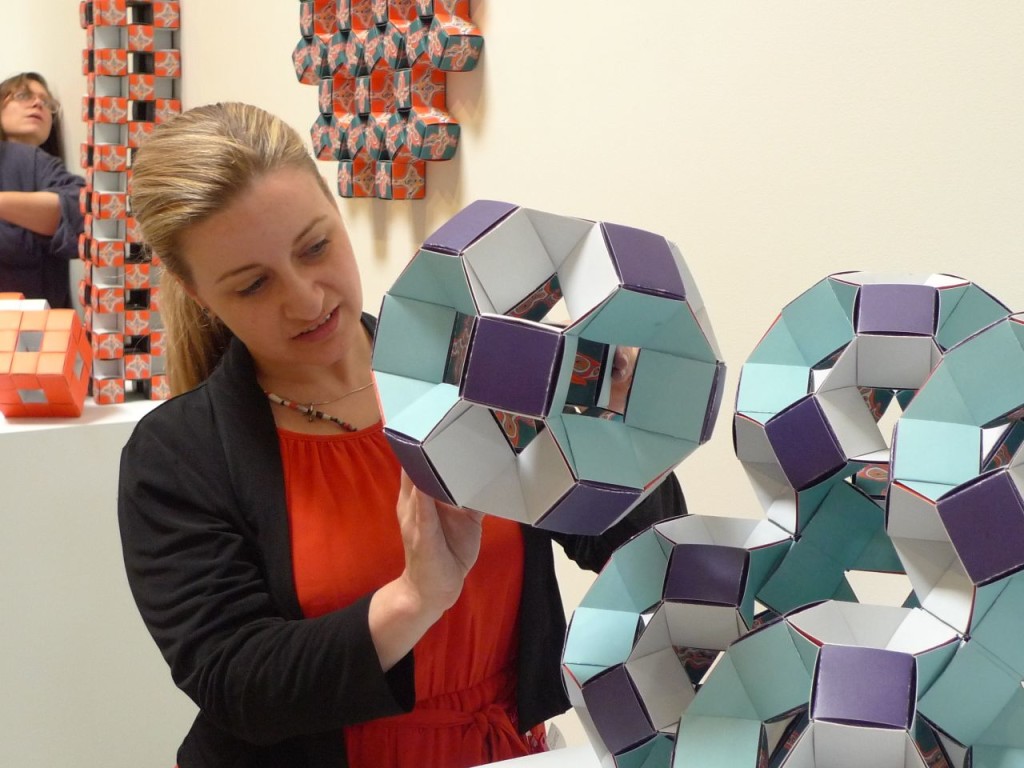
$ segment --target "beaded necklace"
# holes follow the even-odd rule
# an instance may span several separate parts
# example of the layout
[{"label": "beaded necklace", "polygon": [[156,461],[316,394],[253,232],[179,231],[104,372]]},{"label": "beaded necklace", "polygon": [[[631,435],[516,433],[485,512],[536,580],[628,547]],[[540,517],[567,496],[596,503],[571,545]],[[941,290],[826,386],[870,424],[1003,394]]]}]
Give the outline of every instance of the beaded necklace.
[{"label": "beaded necklace", "polygon": [[351,395],[369,388],[372,382],[352,390],[336,398],[330,400],[303,404],[285,398],[265,390],[265,395],[273,403],[290,409],[303,414],[307,417],[307,421],[311,423],[316,419],[327,421],[335,424],[344,431],[355,432],[357,428],[339,418],[317,409],[316,406],[325,405],[337,402]]}]

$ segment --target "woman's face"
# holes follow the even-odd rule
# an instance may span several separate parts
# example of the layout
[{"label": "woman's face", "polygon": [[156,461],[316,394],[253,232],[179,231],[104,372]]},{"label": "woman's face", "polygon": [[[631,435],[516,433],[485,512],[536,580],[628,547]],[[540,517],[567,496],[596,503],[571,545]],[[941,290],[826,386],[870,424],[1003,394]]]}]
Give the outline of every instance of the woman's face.
[{"label": "woman's face", "polygon": [[40,147],[50,135],[57,105],[43,85],[34,80],[29,79],[7,96],[0,108],[0,123],[8,140]]},{"label": "woman's face", "polygon": [[345,360],[361,330],[362,294],[358,271],[350,241],[335,202],[326,195],[309,170],[284,168],[257,178],[249,189],[218,214],[189,229],[181,240],[182,252],[191,275],[188,293],[223,322],[247,346],[262,376],[292,378],[302,375],[304,368],[328,366]]}]

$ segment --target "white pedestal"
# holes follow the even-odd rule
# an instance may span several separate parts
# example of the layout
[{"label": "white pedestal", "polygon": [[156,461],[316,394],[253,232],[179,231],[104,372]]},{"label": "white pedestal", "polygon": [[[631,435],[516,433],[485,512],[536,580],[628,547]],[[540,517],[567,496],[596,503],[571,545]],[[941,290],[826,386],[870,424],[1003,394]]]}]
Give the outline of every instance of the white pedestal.
[{"label": "white pedestal", "polygon": [[125,579],[116,514],[116,491],[120,452],[136,421],[157,403],[142,401],[110,406],[88,404],[81,419],[0,419],[0,662],[0,763],[25,768],[68,766],[91,768],[172,768],[177,748],[196,713],[194,705],[175,688],[166,665],[138,616]]},{"label": "white pedestal", "polygon": [[[600,768],[600,764],[592,748],[588,745],[554,750],[543,754],[520,758],[489,764],[492,768]],[[480,768],[488,768],[487,765]]]}]

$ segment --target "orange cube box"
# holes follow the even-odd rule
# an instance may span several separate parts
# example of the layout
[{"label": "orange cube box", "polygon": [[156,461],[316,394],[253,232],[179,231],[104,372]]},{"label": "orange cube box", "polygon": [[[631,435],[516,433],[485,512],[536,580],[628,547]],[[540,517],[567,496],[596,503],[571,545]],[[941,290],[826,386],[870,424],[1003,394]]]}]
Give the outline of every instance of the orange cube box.
[{"label": "orange cube box", "polygon": [[74,310],[66,309],[0,309],[0,411],[7,417],[76,417],[81,415],[91,373],[92,351],[83,326]]}]

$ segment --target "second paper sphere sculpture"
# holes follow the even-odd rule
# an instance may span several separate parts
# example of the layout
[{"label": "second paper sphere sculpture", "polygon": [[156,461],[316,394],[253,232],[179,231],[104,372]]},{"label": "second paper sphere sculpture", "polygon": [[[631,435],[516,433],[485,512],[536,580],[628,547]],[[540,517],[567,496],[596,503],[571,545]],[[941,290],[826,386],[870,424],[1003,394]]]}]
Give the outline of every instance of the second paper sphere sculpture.
[{"label": "second paper sphere sculpture", "polygon": [[[721,399],[725,371],[698,290],[678,248],[661,235],[625,226],[551,214],[497,201],[478,201],[465,208],[429,237],[383,298],[372,360],[388,439],[405,470],[418,487],[440,500],[555,531],[592,534],[604,531],[640,502],[661,479],[710,436]],[[618,350],[620,359],[636,358],[627,380],[613,382],[613,361]],[[625,398],[615,396],[616,387],[629,389]]]}]

